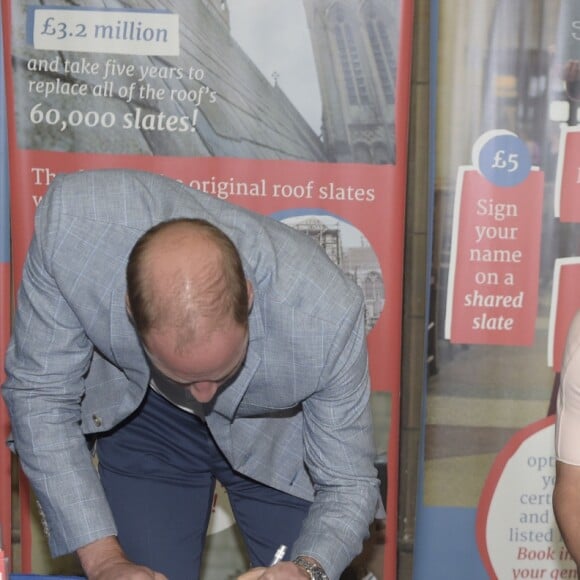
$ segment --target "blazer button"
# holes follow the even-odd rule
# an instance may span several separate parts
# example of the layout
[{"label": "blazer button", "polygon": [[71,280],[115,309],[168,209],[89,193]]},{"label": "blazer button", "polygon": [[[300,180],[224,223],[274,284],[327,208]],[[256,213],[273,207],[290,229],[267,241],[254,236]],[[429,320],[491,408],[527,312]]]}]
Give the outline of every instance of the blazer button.
[{"label": "blazer button", "polygon": [[95,413],[92,417],[94,423],[96,427],[98,427],[102,426],[102,419],[97,415]]}]

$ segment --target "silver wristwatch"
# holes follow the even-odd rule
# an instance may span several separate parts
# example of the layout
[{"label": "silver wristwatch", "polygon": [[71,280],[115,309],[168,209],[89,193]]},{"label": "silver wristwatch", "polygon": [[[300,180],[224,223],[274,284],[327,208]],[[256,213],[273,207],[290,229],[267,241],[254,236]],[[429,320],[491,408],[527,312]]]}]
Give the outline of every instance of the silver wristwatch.
[{"label": "silver wristwatch", "polygon": [[329,578],[322,567],[320,565],[313,563],[306,559],[301,556],[299,556],[293,560],[293,563],[307,571],[310,577],[310,580],[329,580]]}]

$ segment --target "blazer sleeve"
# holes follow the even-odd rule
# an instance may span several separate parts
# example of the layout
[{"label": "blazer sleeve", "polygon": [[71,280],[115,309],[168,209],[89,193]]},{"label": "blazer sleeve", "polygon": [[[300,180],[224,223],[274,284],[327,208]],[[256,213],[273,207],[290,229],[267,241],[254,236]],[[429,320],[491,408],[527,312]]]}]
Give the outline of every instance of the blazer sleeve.
[{"label": "blazer sleeve", "polygon": [[81,403],[84,393],[83,376],[89,367],[93,349],[77,317],[60,290],[51,272],[54,266],[51,262],[54,245],[58,243],[58,228],[51,216],[55,212],[47,195],[37,210],[34,235],[28,253],[18,294],[14,328],[6,357],[6,381],[1,390],[10,414],[14,449],[31,484],[44,515],[51,553],[55,556],[70,552],[99,538],[116,533],[111,513],[92,461],[92,457],[81,429]]},{"label": "blazer sleeve", "polygon": [[370,409],[370,396],[364,316],[361,300],[353,300],[353,304],[341,324],[329,353],[320,388],[303,403],[305,461],[314,485],[315,498],[300,535],[293,548],[293,557],[299,554],[311,556],[320,562],[331,579],[338,578],[342,571],[362,549],[362,542],[369,534],[369,525],[377,514],[383,512],[376,469],[374,465],[375,456]]}]

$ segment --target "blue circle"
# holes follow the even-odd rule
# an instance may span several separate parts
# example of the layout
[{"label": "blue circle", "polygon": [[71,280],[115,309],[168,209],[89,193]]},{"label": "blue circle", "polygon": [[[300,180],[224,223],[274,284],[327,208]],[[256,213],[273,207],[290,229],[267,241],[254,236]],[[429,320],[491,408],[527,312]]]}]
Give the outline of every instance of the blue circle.
[{"label": "blue circle", "polygon": [[511,134],[502,134],[491,137],[480,149],[478,162],[479,170],[487,180],[497,186],[504,187],[512,187],[524,181],[528,176],[532,166],[530,153],[524,141],[515,135]]}]

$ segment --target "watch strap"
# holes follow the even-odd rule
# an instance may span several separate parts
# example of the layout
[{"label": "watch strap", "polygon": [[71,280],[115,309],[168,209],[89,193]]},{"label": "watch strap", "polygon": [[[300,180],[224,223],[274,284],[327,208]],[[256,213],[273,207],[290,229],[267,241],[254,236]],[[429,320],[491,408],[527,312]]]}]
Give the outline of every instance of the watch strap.
[{"label": "watch strap", "polygon": [[318,564],[312,562],[301,556],[297,556],[293,561],[293,563],[307,571],[310,577],[310,580],[329,580],[329,579],[323,568]]}]

